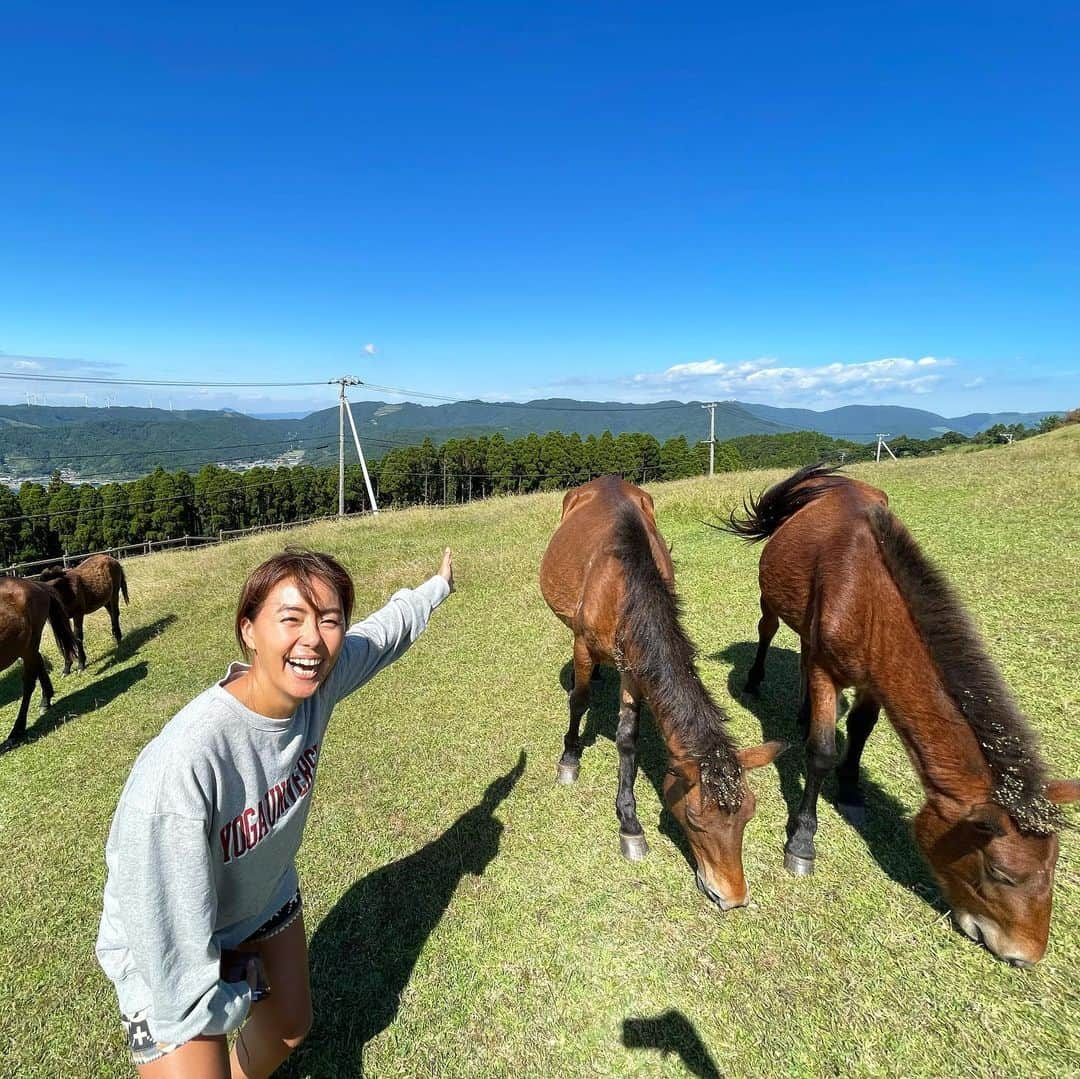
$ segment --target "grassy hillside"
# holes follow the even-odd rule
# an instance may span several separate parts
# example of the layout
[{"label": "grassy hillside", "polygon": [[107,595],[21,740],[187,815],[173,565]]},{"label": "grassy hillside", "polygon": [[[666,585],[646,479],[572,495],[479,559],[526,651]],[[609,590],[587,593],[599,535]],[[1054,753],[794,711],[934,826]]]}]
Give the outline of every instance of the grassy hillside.
[{"label": "grassy hillside", "polygon": [[[607,676],[587,725],[594,737],[574,788],[553,783],[567,712],[560,680],[571,639],[537,594],[537,565],[559,514],[556,494],[391,515],[130,562],[126,645],[114,656],[104,615],[87,620],[90,670],[61,683],[54,712],[30,727],[37,740],[0,759],[0,1073],[21,1076],[128,1075],[111,988],[95,965],[92,949],[104,876],[102,849],[117,796],[136,754],[170,716],[235,658],[229,624],[244,572],[288,539],[337,552],[356,575],[361,609],[375,608],[395,588],[433,573],[443,543],[455,548],[459,588],[409,655],[339,707],[329,733],[301,864],[314,973],[316,1027],[290,1075],[411,1076],[706,1075],[1063,1075],[1080,1073],[1080,835],[1063,834],[1050,946],[1045,960],[1031,972],[1008,968],[952,930],[904,823],[921,804],[919,788],[892,730],[880,723],[863,759],[871,808],[865,835],[853,831],[823,799],[816,876],[793,879],[781,867],[786,805],[798,796],[803,753],[797,748],[753,777],[759,810],[746,835],[746,866],[755,906],[722,916],[698,895],[679,840],[656,797],[664,758],[647,717],[637,800],[652,852],[640,865],[621,860],[614,814],[616,683]],[[961,591],[1060,774],[1080,775],[1078,622],[1080,427],[991,452],[857,467],[853,473],[887,488],[893,506]],[[730,713],[740,743],[795,734],[797,642],[786,628],[776,637],[764,696],[749,705],[733,695],[751,661],[757,610],[756,551],[700,524],[781,475],[762,471],[655,487],[660,525],[673,546],[689,632],[701,648],[701,675]],[[3,723],[13,720],[20,675],[13,668],[0,677]]]}]

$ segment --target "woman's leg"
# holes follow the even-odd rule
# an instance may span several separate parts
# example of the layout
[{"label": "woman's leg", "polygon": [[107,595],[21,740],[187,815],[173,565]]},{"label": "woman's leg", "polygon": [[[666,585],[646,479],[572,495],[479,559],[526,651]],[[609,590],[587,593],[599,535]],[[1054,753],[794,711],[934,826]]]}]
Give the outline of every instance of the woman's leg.
[{"label": "woman's leg", "polygon": [[152,1063],[139,1066],[137,1070],[140,1079],[230,1079],[229,1060],[225,1036],[208,1037],[198,1037],[187,1042]]},{"label": "woman's leg", "polygon": [[260,954],[270,992],[266,998],[252,1005],[250,1016],[239,1032],[230,1057],[232,1079],[266,1079],[304,1039],[312,1024],[312,1015],[307,946],[303,915],[301,913],[289,927],[264,941],[243,946]]}]

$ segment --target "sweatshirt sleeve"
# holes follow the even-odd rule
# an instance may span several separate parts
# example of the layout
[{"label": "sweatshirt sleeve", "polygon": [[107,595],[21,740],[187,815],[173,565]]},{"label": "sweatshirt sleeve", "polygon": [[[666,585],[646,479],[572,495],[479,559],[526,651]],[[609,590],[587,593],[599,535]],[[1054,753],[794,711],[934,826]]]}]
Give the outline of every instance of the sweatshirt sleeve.
[{"label": "sweatshirt sleeve", "polygon": [[426,628],[432,611],[449,595],[449,585],[440,575],[436,575],[414,589],[403,589],[396,592],[385,606],[348,629],[342,652],[328,681],[327,690],[335,701],[342,699],[402,655]]},{"label": "sweatshirt sleeve", "polygon": [[246,1017],[251,1002],[248,983],[227,983],[220,980],[220,950],[213,937],[217,902],[205,822],[175,814],[146,812],[129,804],[124,806],[118,820],[115,871],[120,914],[134,962],[152,995],[149,1028],[158,1042],[181,1044],[200,1034],[225,1034],[237,1028]]}]

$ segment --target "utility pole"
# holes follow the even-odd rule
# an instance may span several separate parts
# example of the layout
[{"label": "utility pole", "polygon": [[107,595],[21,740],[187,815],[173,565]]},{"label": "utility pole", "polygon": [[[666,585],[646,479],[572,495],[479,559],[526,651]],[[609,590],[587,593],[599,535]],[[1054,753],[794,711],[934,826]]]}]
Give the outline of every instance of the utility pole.
[{"label": "utility pole", "polygon": [[709,476],[714,476],[715,442],[715,414],[716,402],[712,402],[700,406],[710,411],[710,436],[708,441],[709,447]]},{"label": "utility pole", "polygon": [[344,423],[347,416],[358,455],[373,515],[378,515],[378,509],[369,474],[352,412],[346,394],[346,385],[364,385],[359,379],[349,376],[345,376],[330,381],[339,385],[339,466],[338,507],[339,517],[344,516],[344,477],[345,473],[344,458]]},{"label": "utility pole", "polygon": [[889,437],[889,433],[878,433],[877,440],[876,461],[880,463],[882,447],[894,460],[898,460],[895,455],[885,440]]}]

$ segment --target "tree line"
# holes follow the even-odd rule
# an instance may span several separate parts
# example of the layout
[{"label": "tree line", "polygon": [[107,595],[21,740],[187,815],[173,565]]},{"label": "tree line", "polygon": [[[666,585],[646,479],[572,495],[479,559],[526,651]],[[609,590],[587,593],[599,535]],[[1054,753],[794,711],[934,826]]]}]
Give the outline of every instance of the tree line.
[{"label": "tree line", "polygon": [[[47,485],[26,480],[16,492],[0,485],[0,565],[102,549],[191,536],[216,536],[222,531],[277,524],[336,513],[339,504],[337,467],[255,467],[239,472],[208,464],[194,474],[161,468],[135,481],[99,485],[67,483],[56,471]],[[682,436],[660,443],[653,435],[635,433],[590,435],[551,433],[507,440],[501,435],[451,439],[437,446],[431,440],[391,450],[369,465],[379,507],[459,503],[493,496],[570,488],[602,474],[617,474],[634,482],[666,481],[702,475],[708,472],[709,448],[706,442],[690,443]],[[714,466],[716,472],[768,467],[795,467],[821,460],[852,461],[871,457],[875,448],[809,431],[791,433],[741,436],[715,445]],[[933,440],[891,439],[894,452],[913,455],[936,452],[972,440],[952,432]],[[360,465],[345,468],[345,512],[369,508]],[[1017,437],[1036,433],[1019,427],[1002,431]],[[1003,436],[998,432],[976,436],[983,441]]]}]

